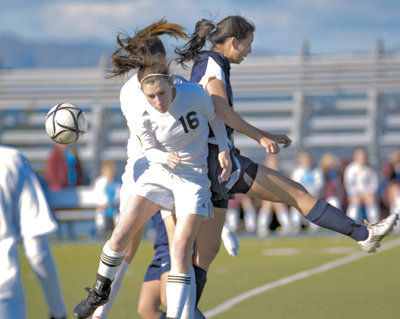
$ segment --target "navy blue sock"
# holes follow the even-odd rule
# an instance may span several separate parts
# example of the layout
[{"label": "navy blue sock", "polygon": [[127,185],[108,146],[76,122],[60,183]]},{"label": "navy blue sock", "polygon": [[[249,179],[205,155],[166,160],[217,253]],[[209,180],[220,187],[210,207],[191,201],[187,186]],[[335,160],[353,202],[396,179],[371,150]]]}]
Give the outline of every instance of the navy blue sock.
[{"label": "navy blue sock", "polygon": [[204,288],[205,284],[207,280],[207,275],[206,277],[207,272],[203,269],[200,267],[196,265],[193,265],[194,271],[195,271],[196,283],[196,308],[198,304]]},{"label": "navy blue sock", "polygon": [[367,227],[356,223],[353,219],[349,218],[343,211],[319,199],[314,206],[310,211],[306,217],[306,219],[314,223],[319,226],[341,233],[350,237],[357,241],[361,241],[367,239],[368,235],[368,231]]}]

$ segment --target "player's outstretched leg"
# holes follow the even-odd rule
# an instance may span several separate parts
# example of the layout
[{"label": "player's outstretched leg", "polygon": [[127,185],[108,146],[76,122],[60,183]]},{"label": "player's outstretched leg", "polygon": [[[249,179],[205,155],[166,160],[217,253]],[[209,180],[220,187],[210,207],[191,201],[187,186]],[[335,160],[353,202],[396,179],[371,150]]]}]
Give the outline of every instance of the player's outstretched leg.
[{"label": "player's outstretched leg", "polygon": [[367,223],[367,227],[369,231],[369,234],[367,239],[363,241],[359,241],[358,243],[363,250],[369,253],[375,253],[380,246],[380,242],[386,235],[392,231],[397,222],[399,214],[395,213],[390,215],[386,218],[378,222],[370,224]]}]

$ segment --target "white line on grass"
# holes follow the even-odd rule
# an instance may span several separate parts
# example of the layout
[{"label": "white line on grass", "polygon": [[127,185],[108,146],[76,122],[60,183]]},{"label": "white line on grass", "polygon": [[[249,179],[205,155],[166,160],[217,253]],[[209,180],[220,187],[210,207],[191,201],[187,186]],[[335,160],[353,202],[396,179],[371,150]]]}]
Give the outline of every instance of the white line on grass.
[{"label": "white line on grass", "polygon": [[[204,313],[206,318],[210,318],[215,316],[220,313],[224,312],[228,310],[237,304],[245,300],[253,297],[257,295],[265,292],[274,288],[282,286],[307,277],[320,273],[324,272],[337,267],[354,261],[362,258],[369,255],[364,252],[358,252],[322,265],[318,267],[309,270],[303,271],[288,277],[283,278],[274,282],[266,284],[243,293],[226,301],[212,309]],[[384,251],[396,247],[400,245],[400,238],[386,243],[381,247],[379,251]]]}]

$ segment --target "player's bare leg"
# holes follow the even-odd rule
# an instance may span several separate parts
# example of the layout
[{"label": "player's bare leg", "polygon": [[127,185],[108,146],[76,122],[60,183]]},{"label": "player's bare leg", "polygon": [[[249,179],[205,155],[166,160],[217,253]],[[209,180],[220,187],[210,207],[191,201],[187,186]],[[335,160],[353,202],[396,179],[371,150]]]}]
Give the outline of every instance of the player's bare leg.
[{"label": "player's bare leg", "polygon": [[221,234],[226,218],[227,209],[214,207],[213,211],[214,213],[214,219],[207,220],[202,222],[195,240],[195,253],[193,257],[193,265],[196,276],[196,304],[197,306],[207,280],[207,272],[212,261],[214,260],[218,253],[221,245]]},{"label": "player's bare leg", "polygon": [[122,262],[112,283],[111,287],[111,291],[109,297],[109,301],[105,304],[96,309],[93,315],[92,319],[106,319],[110,311],[114,301],[118,293],[127,269],[135,255],[143,235],[145,228],[144,226],[140,231],[134,235],[126,250],[126,253]]},{"label": "player's bare leg", "polygon": [[[201,223],[205,218],[204,216],[192,214],[178,216],[174,232],[173,240],[170,244],[171,258],[171,269],[168,276],[167,289],[167,318],[180,318],[185,304],[190,294],[191,280],[194,273],[191,275],[192,257],[192,252],[195,238],[198,232]],[[193,303],[193,312],[195,307]]]},{"label": "player's bare leg", "polygon": [[259,165],[257,175],[248,194],[249,195],[260,199],[284,203],[294,207],[308,220],[319,226],[336,231],[349,236],[358,242],[362,249],[370,253],[375,252],[379,245],[380,240],[392,230],[398,218],[397,214],[393,214],[380,222],[366,226],[357,224],[354,220],[348,217],[344,212],[337,208],[313,197],[299,184],[289,179],[278,172],[263,166]]},{"label": "player's bare leg", "polygon": [[149,218],[153,216],[160,208],[160,206],[141,196],[131,196],[128,200],[126,204],[121,212],[119,221],[114,230],[109,241],[104,245],[99,267],[96,277],[96,282],[93,289],[87,288],[89,293],[86,299],[82,300],[74,309],[74,315],[78,318],[87,318],[92,315],[96,308],[106,303],[111,289],[111,284],[123,260],[127,246],[132,240],[134,235],[141,231],[142,227],[144,227]]}]

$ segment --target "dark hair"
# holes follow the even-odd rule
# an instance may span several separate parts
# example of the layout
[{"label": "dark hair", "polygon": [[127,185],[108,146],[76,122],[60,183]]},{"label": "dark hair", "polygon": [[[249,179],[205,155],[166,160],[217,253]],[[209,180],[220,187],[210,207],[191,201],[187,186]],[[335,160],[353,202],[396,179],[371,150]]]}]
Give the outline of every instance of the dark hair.
[{"label": "dark hair", "polygon": [[228,16],[216,24],[206,19],[196,22],[195,30],[188,42],[184,45],[182,49],[175,49],[175,53],[178,54],[177,63],[183,64],[188,61],[194,60],[201,52],[207,40],[209,40],[213,46],[213,47],[218,44],[223,44],[228,38],[233,37],[239,40],[246,38],[249,34],[255,32],[255,26],[244,18],[240,16]]},{"label": "dark hair", "polygon": [[[136,32],[135,36],[131,37],[126,33],[119,34],[117,37],[117,43],[119,47],[111,56],[111,61],[114,68],[110,71],[111,75],[109,77],[124,75],[132,69],[140,69],[142,74],[146,68],[152,68],[154,72],[149,73],[161,73],[161,72],[160,68],[167,63],[163,63],[166,53],[162,42],[158,36],[166,34],[177,38],[179,37],[187,40],[188,36],[183,32],[184,28],[177,24],[169,23],[164,19],[162,19],[141,30]],[[156,72],[158,69],[160,72]]]}]

